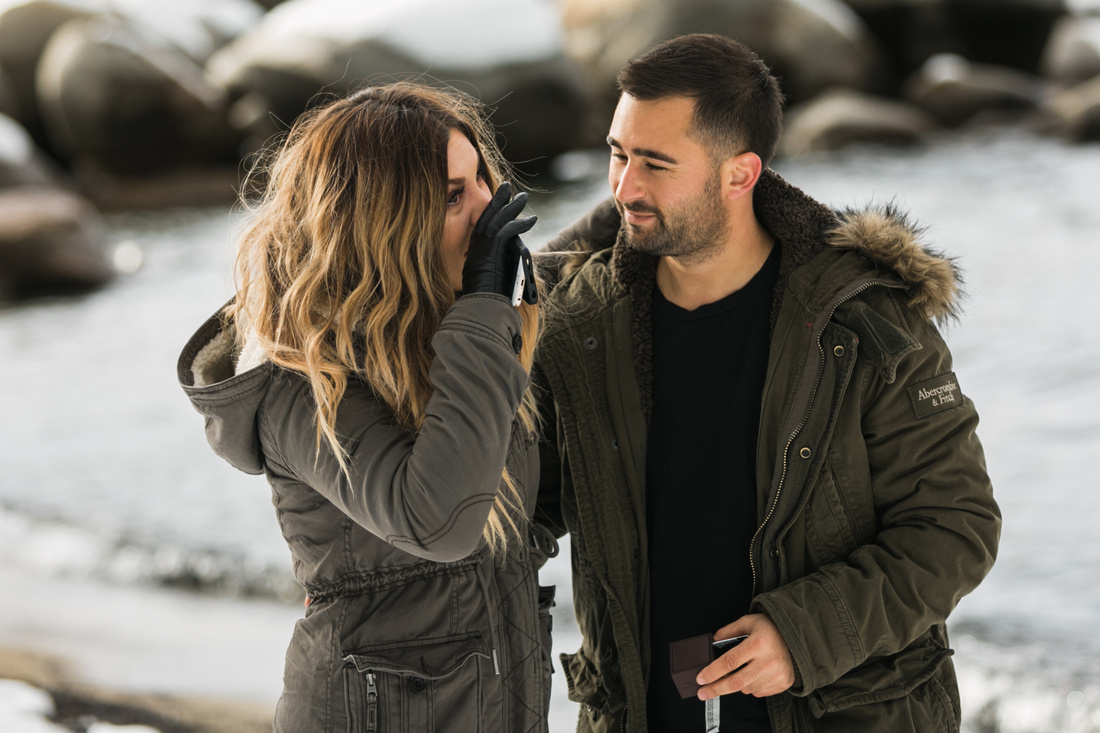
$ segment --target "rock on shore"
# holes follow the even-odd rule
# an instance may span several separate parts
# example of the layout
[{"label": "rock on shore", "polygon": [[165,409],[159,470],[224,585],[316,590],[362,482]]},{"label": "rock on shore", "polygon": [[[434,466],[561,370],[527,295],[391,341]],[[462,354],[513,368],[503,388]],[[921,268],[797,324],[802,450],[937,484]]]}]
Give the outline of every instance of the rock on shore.
[{"label": "rock on shore", "polygon": [[[804,135],[812,118],[814,143],[790,142],[785,154],[870,140],[917,139],[926,125],[914,117],[915,107],[947,127],[1026,119],[1041,108],[1049,130],[1078,141],[1094,138],[1090,80],[1100,75],[1100,0],[472,0],[460,5],[439,0],[172,0],[0,0],[0,112],[20,122],[37,145],[69,168],[84,189],[159,193],[122,199],[165,205],[174,199],[159,192],[178,184],[185,204],[233,193],[211,169],[238,175],[238,162],[285,130],[304,109],[366,85],[410,77],[463,89],[496,110],[492,118],[512,162],[541,161],[580,147],[601,146],[616,99],[614,78],[626,62],[664,40],[690,32],[715,32],[742,40],[761,54],[779,77],[793,114],[815,99],[816,114],[796,120]],[[839,101],[820,95],[834,88],[871,96]],[[542,165],[520,167],[536,173]]]},{"label": "rock on shore", "polygon": [[23,185],[45,185],[52,182],[52,176],[49,167],[35,146],[29,134],[16,121],[0,112],[0,189]]},{"label": "rock on shore", "polygon": [[839,88],[827,91],[810,101],[791,109],[788,114],[778,153],[789,157],[832,150],[854,143],[910,144],[919,142],[925,135],[938,129],[939,125],[932,116],[914,107],[895,100],[876,97],[851,90]]},{"label": "rock on shore", "polygon": [[272,9],[258,26],[215,54],[207,66],[210,77],[227,89],[235,101],[231,118],[258,142],[283,129],[321,93],[342,95],[369,83],[416,76],[426,83],[451,83],[497,109],[492,119],[506,140],[505,154],[513,161],[556,154],[576,147],[578,122],[586,107],[580,80],[563,54],[560,24],[552,5],[544,0],[473,0],[459,5],[439,0],[407,0],[401,3],[352,0],[290,0]]},{"label": "rock on shore", "polygon": [[877,85],[876,70],[881,60],[881,50],[863,22],[848,6],[838,0],[742,0],[734,3],[709,0],[563,0],[561,13],[566,30],[567,53],[586,75],[596,102],[606,108],[614,104],[614,78],[627,61],[663,41],[685,33],[719,33],[736,39],[756,50],[780,77],[784,93],[794,102],[805,100],[827,88],[841,86],[864,90]]},{"label": "rock on shore", "polygon": [[226,122],[223,90],[207,81],[202,68],[182,53],[161,44],[155,36],[136,25],[104,17],[67,22],[52,35],[42,55],[37,74],[37,101],[44,125],[55,148],[77,166],[94,165],[117,173],[138,174],[187,165],[218,163],[231,164],[237,157],[238,137]]},{"label": "rock on shore", "polygon": [[85,199],[63,190],[45,187],[19,187],[0,190],[0,299],[20,295],[29,290],[57,288],[86,288],[104,284],[116,275],[106,248],[102,223],[98,213]]}]

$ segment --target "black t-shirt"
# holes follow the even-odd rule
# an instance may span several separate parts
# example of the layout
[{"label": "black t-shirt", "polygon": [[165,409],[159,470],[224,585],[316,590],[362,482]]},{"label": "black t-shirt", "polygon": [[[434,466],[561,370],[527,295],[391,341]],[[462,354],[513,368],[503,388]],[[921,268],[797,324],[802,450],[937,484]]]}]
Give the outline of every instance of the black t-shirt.
[{"label": "black t-shirt", "polygon": [[[647,443],[646,507],[650,582],[650,637],[652,656],[647,701],[649,728],[655,731],[704,731],[704,703],[696,699],[681,700],[669,674],[669,643],[715,631],[747,613],[752,587],[749,547],[757,526],[755,462],[761,396],[765,379],[770,341],[770,314],[779,263],[779,245],[775,246],[761,270],[740,290],[717,302],[687,312],[666,300],[655,286],[653,297],[653,409]],[[764,700],[741,694],[721,697],[721,731],[771,732]]]}]

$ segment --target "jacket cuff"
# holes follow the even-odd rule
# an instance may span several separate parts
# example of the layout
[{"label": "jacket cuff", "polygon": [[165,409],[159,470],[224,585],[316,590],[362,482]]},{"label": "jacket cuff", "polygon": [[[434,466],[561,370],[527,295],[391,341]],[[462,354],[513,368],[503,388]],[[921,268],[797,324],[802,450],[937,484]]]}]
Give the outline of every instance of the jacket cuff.
[{"label": "jacket cuff", "polygon": [[502,295],[491,293],[475,293],[459,297],[449,309],[440,325],[439,331],[461,331],[483,337],[497,342],[517,355],[522,347],[522,319],[519,314],[519,309],[511,305],[509,299]]}]

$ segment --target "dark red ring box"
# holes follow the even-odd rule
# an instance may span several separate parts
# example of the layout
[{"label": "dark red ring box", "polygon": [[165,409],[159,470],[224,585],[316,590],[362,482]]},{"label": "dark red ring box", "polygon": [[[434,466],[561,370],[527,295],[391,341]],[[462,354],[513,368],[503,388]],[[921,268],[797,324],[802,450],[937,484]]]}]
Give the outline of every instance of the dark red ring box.
[{"label": "dark red ring box", "polygon": [[695,681],[699,672],[714,660],[713,634],[706,634],[679,641],[670,644],[670,670],[673,681],[682,699],[688,699],[696,696],[700,685]]}]

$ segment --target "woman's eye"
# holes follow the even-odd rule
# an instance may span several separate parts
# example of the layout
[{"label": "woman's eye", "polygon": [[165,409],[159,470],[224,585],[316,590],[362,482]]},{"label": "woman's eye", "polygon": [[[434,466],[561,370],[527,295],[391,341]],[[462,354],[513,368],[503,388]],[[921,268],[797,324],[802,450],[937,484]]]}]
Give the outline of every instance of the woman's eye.
[{"label": "woman's eye", "polygon": [[447,204],[450,207],[458,204],[464,192],[464,187],[451,191],[448,197]]}]

